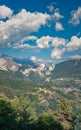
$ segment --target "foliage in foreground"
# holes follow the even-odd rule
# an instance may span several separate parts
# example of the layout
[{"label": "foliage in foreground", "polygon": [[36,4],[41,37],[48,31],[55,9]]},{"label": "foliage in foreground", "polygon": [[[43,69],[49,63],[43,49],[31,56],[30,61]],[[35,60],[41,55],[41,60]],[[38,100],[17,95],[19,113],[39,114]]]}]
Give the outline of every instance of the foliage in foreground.
[{"label": "foliage in foreground", "polygon": [[38,117],[36,114],[34,107],[34,104],[29,101],[29,99],[25,98],[24,99],[20,99],[16,97],[14,99],[10,100],[4,95],[2,94],[0,94],[0,130],[81,130],[80,125],[79,116],[77,119],[76,115],[75,117],[72,111],[72,107],[70,106],[70,102],[66,100],[61,100],[58,106],[59,109],[57,111],[53,112],[44,113],[44,114]]}]

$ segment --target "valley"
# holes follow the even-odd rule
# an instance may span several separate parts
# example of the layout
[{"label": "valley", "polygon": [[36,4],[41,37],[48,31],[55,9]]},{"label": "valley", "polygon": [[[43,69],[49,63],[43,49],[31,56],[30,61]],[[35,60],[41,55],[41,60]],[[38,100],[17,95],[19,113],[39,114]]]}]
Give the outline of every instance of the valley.
[{"label": "valley", "polygon": [[[11,59],[0,59],[0,93],[4,93],[10,100],[14,99],[14,97],[23,98],[27,98],[32,102],[34,102],[35,109],[38,116],[41,116],[41,114],[51,111],[51,112],[56,111],[61,100],[65,99],[69,101],[70,101],[73,111],[75,114],[80,111],[81,103],[81,60],[75,60],[65,61],[65,62],[54,65],[53,64],[51,65],[47,64],[47,65],[42,64],[40,65],[36,63],[34,63],[35,66],[28,65],[24,64],[19,64],[15,62]],[[75,64],[77,61],[77,66],[75,66]],[[78,70],[77,72],[75,69],[76,67]],[[2,67],[3,65],[4,62],[4,68]],[[65,65],[67,62],[67,66]],[[69,69],[70,67],[70,71]]]}]

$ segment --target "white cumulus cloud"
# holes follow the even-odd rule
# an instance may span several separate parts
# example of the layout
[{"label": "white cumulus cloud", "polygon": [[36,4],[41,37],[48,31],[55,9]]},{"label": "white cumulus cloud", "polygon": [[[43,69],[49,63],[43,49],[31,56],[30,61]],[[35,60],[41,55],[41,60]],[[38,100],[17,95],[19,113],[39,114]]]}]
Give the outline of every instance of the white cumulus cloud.
[{"label": "white cumulus cloud", "polygon": [[54,49],[52,50],[51,54],[51,58],[54,59],[61,59],[66,49],[67,40],[63,38],[55,37],[54,37],[52,42],[51,45]]},{"label": "white cumulus cloud", "polygon": [[12,10],[4,5],[0,6],[0,19],[9,18],[12,16],[13,12]]},{"label": "white cumulus cloud", "polygon": [[56,31],[59,31],[64,30],[62,23],[59,21],[65,17],[59,13],[59,9],[57,8],[58,9],[54,9],[54,11],[52,15],[51,16],[51,21],[54,23]]},{"label": "white cumulus cloud", "polygon": [[[51,60],[41,59],[35,56],[31,56],[30,59],[31,60],[34,62],[36,62],[38,64],[42,65],[52,63],[54,61]],[[42,63],[43,63],[44,64],[42,64]]]},{"label": "white cumulus cloud", "polygon": [[51,58],[61,59],[63,54],[64,54],[65,49],[61,49],[55,48],[56,49],[52,50],[51,54]]},{"label": "white cumulus cloud", "polygon": [[81,49],[81,37],[79,38],[76,36],[72,36],[70,41],[67,43],[66,48],[68,51],[73,51]]},{"label": "white cumulus cloud", "polygon": [[51,18],[50,17],[49,15],[45,13],[45,14],[37,12],[35,13],[28,12],[24,9],[23,9],[17,14],[12,16],[11,18],[4,22],[2,21],[0,21],[0,45],[3,46],[7,46],[7,43],[10,43],[13,47],[14,43],[20,42],[23,38],[28,36],[33,32],[37,32],[41,26],[46,24],[47,20]]},{"label": "white cumulus cloud", "polygon": [[74,25],[76,25],[80,24],[81,16],[81,7],[78,7],[78,9],[71,12],[71,15],[72,17],[69,22],[70,23]]},{"label": "white cumulus cloud", "polygon": [[55,27],[56,31],[64,30],[64,29],[61,23],[60,22],[56,22]]},{"label": "white cumulus cloud", "polygon": [[65,46],[66,43],[68,41],[63,38],[55,37],[54,37],[52,43],[53,48],[54,47]]},{"label": "white cumulus cloud", "polygon": [[41,48],[49,48],[49,41],[50,43],[53,39],[53,37],[48,36],[44,36],[42,37],[36,41],[38,47]]},{"label": "white cumulus cloud", "polygon": [[63,16],[58,12],[60,11],[55,11],[53,15],[52,14],[53,19],[58,21],[59,20],[65,17]]},{"label": "white cumulus cloud", "polygon": [[37,37],[35,36],[30,36],[32,35],[25,37],[21,39],[21,43],[25,43],[23,42],[27,41],[25,42],[30,41],[36,41],[37,39]]},{"label": "white cumulus cloud", "polygon": [[37,62],[37,57],[35,56],[31,56],[30,59],[31,60],[35,62],[36,60]]}]

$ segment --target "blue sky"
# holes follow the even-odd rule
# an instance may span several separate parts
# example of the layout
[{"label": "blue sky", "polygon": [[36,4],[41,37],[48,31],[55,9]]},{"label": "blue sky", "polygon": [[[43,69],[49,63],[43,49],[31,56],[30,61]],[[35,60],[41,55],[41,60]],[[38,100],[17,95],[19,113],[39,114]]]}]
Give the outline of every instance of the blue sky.
[{"label": "blue sky", "polygon": [[72,58],[81,58],[81,0],[68,0],[67,2],[64,0],[36,0],[28,0],[30,1],[24,0],[0,0],[0,54],[3,54],[15,57],[32,57],[32,59],[37,59],[50,60],[56,62],[69,59]]}]

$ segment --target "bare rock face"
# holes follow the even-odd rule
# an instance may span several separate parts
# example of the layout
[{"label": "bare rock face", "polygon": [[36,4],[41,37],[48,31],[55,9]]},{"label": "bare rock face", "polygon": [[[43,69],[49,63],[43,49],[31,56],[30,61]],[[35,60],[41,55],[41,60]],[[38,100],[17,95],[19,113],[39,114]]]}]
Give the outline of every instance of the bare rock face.
[{"label": "bare rock face", "polygon": [[4,70],[8,71],[9,70],[13,71],[17,71],[19,67],[19,64],[18,64],[13,61],[12,60],[11,58],[7,58],[7,59],[0,58],[0,70]]}]

